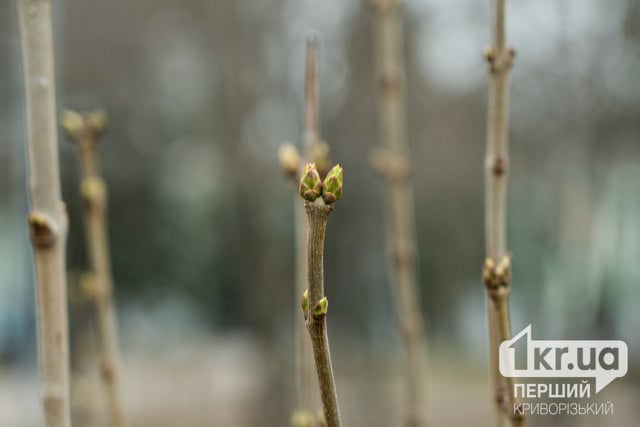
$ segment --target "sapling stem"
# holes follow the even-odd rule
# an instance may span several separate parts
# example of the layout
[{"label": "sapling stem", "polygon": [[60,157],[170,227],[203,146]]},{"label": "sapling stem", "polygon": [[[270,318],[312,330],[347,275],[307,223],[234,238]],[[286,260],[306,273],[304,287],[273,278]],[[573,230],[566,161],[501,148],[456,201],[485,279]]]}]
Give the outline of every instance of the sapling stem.
[{"label": "sapling stem", "polygon": [[333,209],[333,205],[342,195],[342,169],[338,164],[328,173],[323,183],[314,164],[307,164],[303,170],[300,185],[300,194],[306,200],[304,205],[308,221],[307,256],[308,288],[303,295],[302,306],[308,332],[311,339],[324,416],[327,427],[340,427],[340,419],[337,395],[330,354],[326,323],[326,318],[328,307],[328,301],[324,293],[324,274],[323,265],[324,243],[326,225],[329,215]]},{"label": "sapling stem", "polygon": [[[321,174],[326,174],[329,168],[328,153],[328,145],[320,140],[319,133],[318,68],[318,38],[314,35],[307,37],[306,48],[304,129],[302,154],[299,154],[294,145],[286,144],[280,147],[279,158],[281,166],[286,175],[297,185],[300,177],[300,166],[303,162],[314,161]],[[300,323],[296,321],[296,383],[298,394],[297,408],[292,417],[292,423],[294,427],[315,427],[318,423],[316,412],[317,388],[315,384],[315,371],[312,359],[312,347],[309,336]],[[294,210],[295,214],[295,247],[296,251],[295,268],[296,295],[303,293],[307,285],[307,248],[306,244],[307,222],[304,209],[296,197]]]},{"label": "sapling stem", "polygon": [[[508,132],[509,72],[513,64],[515,50],[506,46],[505,15],[505,0],[492,0],[492,46],[484,53],[489,65],[489,84],[487,138],[485,165],[485,224],[486,256],[484,271],[485,286],[487,290],[487,308],[489,329],[490,367],[494,391],[494,400],[497,426],[502,426],[505,418],[510,418],[513,426],[524,426],[525,422],[523,415],[517,415],[512,406],[517,404],[513,396],[513,381],[502,377],[499,372],[498,353],[500,342],[511,338],[508,303],[510,278],[506,236],[506,208],[508,161]],[[495,286],[488,278],[494,274],[503,275]]]},{"label": "sapling stem", "polygon": [[77,146],[81,176],[80,194],[84,203],[84,219],[86,231],[86,241],[90,265],[93,275],[93,284],[90,297],[95,308],[97,331],[101,361],[101,377],[107,398],[110,422],[113,427],[125,427],[125,420],[121,392],[120,355],[118,341],[109,250],[106,215],[107,197],[106,185],[100,173],[98,141],[106,126],[107,117],[103,111],[90,112],[83,115],[67,110],[63,113],[62,125],[69,137]]},{"label": "sapling stem", "polygon": [[65,252],[68,225],[66,212],[61,197],[56,120],[54,62],[52,32],[52,6],[50,0],[17,0],[22,53],[26,102],[27,144],[29,171],[30,212],[28,218],[36,272],[36,291],[38,316],[38,343],[45,425],[49,427],[70,427],[69,352]]},{"label": "sapling stem", "polygon": [[405,426],[414,427],[425,426],[425,390],[424,382],[426,341],[423,330],[423,319],[419,303],[418,274],[416,260],[415,225],[413,191],[409,174],[405,81],[402,22],[400,0],[371,0],[375,11],[375,46],[379,83],[379,117],[383,147],[376,150],[372,156],[372,162],[387,180],[388,200],[385,204],[386,232],[390,248],[392,289],[395,296],[397,316],[407,355],[405,379],[407,389]]}]

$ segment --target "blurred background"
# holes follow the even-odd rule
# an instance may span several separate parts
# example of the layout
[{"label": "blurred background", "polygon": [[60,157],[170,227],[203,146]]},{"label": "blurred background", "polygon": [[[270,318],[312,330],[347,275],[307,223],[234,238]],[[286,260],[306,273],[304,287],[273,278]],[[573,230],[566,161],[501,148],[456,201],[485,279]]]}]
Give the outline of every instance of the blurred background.
[{"label": "blurred background", "polygon": [[[98,1],[54,0],[54,20],[58,108],[107,110],[110,130],[99,147],[110,197],[109,224],[124,367],[126,410],[133,426],[286,426],[294,406],[294,322],[299,320],[298,296],[294,295],[294,193],[278,166],[277,149],[284,140],[301,145],[305,36],[314,29],[321,39],[321,133],[345,171],[345,194],[330,218],[326,240],[326,291],[331,301],[329,332],[345,426],[397,426],[401,417],[403,347],[395,326],[383,229],[381,180],[368,163],[370,150],[379,144],[373,50],[373,13],[367,1],[313,0],[214,1],[196,0]],[[640,0],[519,0],[508,2],[508,40],[519,50],[511,80],[511,167],[508,209],[508,239],[515,266],[511,307],[514,333],[531,322],[535,339],[622,339],[629,345],[629,373],[606,388],[596,398],[615,403],[615,415],[604,417],[536,417],[531,425],[634,425],[640,414],[640,154]],[[483,189],[487,72],[481,53],[489,41],[489,1],[458,0],[408,0],[404,2],[410,142],[417,215],[421,297],[429,343],[429,407],[433,425],[491,425],[484,288],[479,276],[484,252]],[[24,100],[19,38],[14,1],[0,1],[0,286],[0,427],[42,426],[37,367],[32,260],[25,219],[27,213]],[[75,147],[61,134],[59,139],[63,194],[71,218],[68,248],[74,415],[77,426],[99,426],[103,402],[93,358],[96,341],[91,311],[77,292],[77,278],[86,265]]]}]

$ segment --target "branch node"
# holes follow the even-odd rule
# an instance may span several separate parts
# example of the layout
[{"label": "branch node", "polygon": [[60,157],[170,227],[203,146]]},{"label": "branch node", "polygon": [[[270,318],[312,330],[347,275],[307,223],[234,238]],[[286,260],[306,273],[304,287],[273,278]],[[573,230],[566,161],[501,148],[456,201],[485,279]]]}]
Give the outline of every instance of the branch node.
[{"label": "branch node", "polygon": [[80,192],[83,199],[89,207],[100,207],[105,205],[106,199],[106,187],[104,182],[99,176],[90,176],[83,179],[81,183]]},{"label": "branch node", "polygon": [[494,176],[501,176],[505,174],[506,174],[508,166],[508,160],[503,156],[495,156],[493,160],[491,169]]},{"label": "branch node", "polygon": [[375,170],[389,180],[395,182],[400,182],[408,179],[410,175],[410,166],[406,156],[393,153],[389,150],[385,148],[375,148],[370,155],[370,162]]},{"label": "branch node", "polygon": [[396,240],[392,250],[392,259],[396,266],[399,267],[413,264],[415,261],[415,249],[411,243],[407,240]]},{"label": "branch node", "polygon": [[33,244],[37,247],[43,249],[51,248],[54,244],[57,236],[57,231],[51,219],[45,214],[33,211],[28,216],[28,220],[30,231],[30,237]]},{"label": "branch node", "polygon": [[[511,278],[511,254],[503,255],[503,257],[498,264],[493,258],[487,258],[483,266],[483,280],[488,291],[493,295],[494,291],[499,291],[502,287],[508,291]],[[497,293],[496,296],[502,296]]]},{"label": "branch node", "polygon": [[394,67],[386,67],[380,75],[379,79],[379,83],[383,92],[387,94],[394,91],[398,90],[400,86],[402,80],[401,75],[397,67],[393,66]]},{"label": "branch node", "polygon": [[494,47],[487,47],[484,51],[483,55],[488,63],[490,72],[494,74],[509,70],[513,65],[516,54],[516,51],[514,47],[510,47],[499,51]]}]

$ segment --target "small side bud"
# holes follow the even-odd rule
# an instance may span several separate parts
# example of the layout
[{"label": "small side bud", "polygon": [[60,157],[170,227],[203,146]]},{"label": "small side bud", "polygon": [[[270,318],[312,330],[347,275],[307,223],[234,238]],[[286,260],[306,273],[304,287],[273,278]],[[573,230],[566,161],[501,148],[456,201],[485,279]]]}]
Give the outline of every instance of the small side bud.
[{"label": "small side bud", "polygon": [[508,287],[511,280],[511,254],[505,254],[498,265],[495,270],[501,285],[507,287]]},{"label": "small side bud", "polygon": [[97,110],[87,113],[85,116],[85,122],[87,125],[95,135],[99,135],[103,133],[106,128],[108,121],[106,113],[104,110]]},{"label": "small side bud", "polygon": [[56,235],[52,227],[52,223],[46,215],[36,212],[31,212],[27,219],[29,224],[31,240],[35,246],[42,248],[48,248],[52,246],[55,241]]},{"label": "small side bud", "polygon": [[306,200],[313,202],[321,195],[322,185],[320,177],[314,163],[307,163],[303,170],[299,188],[300,195]]},{"label": "small side bud", "polygon": [[312,427],[314,423],[313,422],[313,416],[310,412],[303,410],[298,410],[293,413],[291,417],[291,421],[292,427]]},{"label": "small side bud", "polygon": [[505,254],[496,268],[495,270],[497,275],[501,276],[509,272],[510,266],[510,256]]},{"label": "small side bud", "polygon": [[491,258],[486,258],[486,259],[484,264],[485,270],[490,270],[494,269],[496,265],[494,260]]},{"label": "small side bud", "polygon": [[334,203],[340,199],[342,194],[343,178],[343,170],[340,165],[336,165],[330,170],[325,179],[322,185],[322,195],[325,203],[330,204]]},{"label": "small side bud", "polygon": [[104,181],[100,178],[95,176],[91,176],[83,179],[81,183],[80,190],[81,195],[85,201],[90,205],[104,205],[106,198],[106,187]]},{"label": "small side bud", "polygon": [[284,143],[286,144],[281,145],[278,151],[278,156],[280,165],[283,171],[290,177],[295,178],[299,172],[301,160],[298,151],[295,146],[289,143]]},{"label": "small side bud", "polygon": [[76,141],[81,137],[83,130],[84,126],[84,122],[82,116],[78,113],[71,110],[66,109],[62,111],[60,122],[62,127],[65,132],[71,140]]},{"label": "small side bud", "polygon": [[97,279],[95,273],[89,271],[85,271],[80,274],[79,281],[79,290],[84,298],[91,300],[95,295],[97,291]]},{"label": "small side bud", "polygon": [[487,258],[483,266],[483,278],[485,285],[489,288],[496,288],[499,284],[496,279],[497,279],[496,270],[496,265],[495,261],[491,258]]},{"label": "small side bud", "polygon": [[485,59],[489,62],[493,62],[495,58],[495,55],[492,47],[486,47],[483,52],[483,55]]},{"label": "small side bud", "polygon": [[306,289],[303,294],[301,301],[301,306],[303,313],[307,313],[309,306],[309,294],[308,289]]},{"label": "small side bud", "polygon": [[321,141],[312,145],[310,155],[311,161],[315,163],[317,169],[320,176],[323,177],[329,172],[331,165],[329,158],[330,146],[325,142]]},{"label": "small side bud", "polygon": [[321,317],[326,316],[328,308],[328,301],[326,297],[324,297],[315,305],[314,310],[314,316],[317,317]]}]

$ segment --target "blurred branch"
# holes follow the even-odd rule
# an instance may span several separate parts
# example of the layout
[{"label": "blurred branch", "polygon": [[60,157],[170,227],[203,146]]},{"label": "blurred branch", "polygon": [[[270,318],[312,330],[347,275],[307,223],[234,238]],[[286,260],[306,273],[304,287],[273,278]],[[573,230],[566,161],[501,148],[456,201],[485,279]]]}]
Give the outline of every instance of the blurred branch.
[{"label": "blurred branch", "polygon": [[386,235],[390,250],[392,270],[392,289],[395,296],[397,315],[407,354],[405,378],[407,389],[407,426],[418,427],[426,424],[424,409],[425,403],[424,385],[426,340],[424,336],[418,281],[418,273],[416,264],[415,221],[413,191],[409,175],[410,169],[408,157],[409,149],[407,134],[407,124],[402,22],[398,0],[371,0],[375,10],[375,45],[379,76],[379,118],[383,137],[382,142],[384,148],[375,149],[371,156],[372,165],[387,179],[387,189],[385,202],[386,214]]},{"label": "blurred branch", "polygon": [[[503,425],[504,417],[510,417],[513,426],[524,426],[525,422],[523,415],[517,415],[512,406],[516,404],[513,397],[513,382],[511,378],[504,379],[499,373],[498,349],[501,342],[511,338],[511,331],[508,302],[510,278],[509,269],[509,259],[506,248],[506,203],[508,160],[508,146],[509,74],[515,55],[515,50],[506,46],[505,23],[505,0],[493,0],[492,46],[484,53],[489,65],[489,87],[487,137],[485,168],[485,215],[486,261],[483,275],[487,292],[489,326],[490,368],[493,381],[497,425]],[[496,280],[489,280],[496,274],[500,277]]]},{"label": "blurred branch", "polygon": [[318,88],[318,72],[317,68],[318,60],[318,40],[316,35],[311,35],[307,37],[306,48],[305,85],[305,129],[304,142],[305,158],[308,159],[313,151],[314,145],[319,141],[319,111]]},{"label": "blurred branch", "polygon": [[65,254],[68,223],[65,209],[61,197],[55,103],[55,86],[52,29],[52,6],[50,0],[18,0],[18,14],[22,51],[26,102],[27,142],[29,173],[30,212],[28,218],[33,249],[37,284],[38,336],[45,423],[47,427],[70,427],[69,352]]},{"label": "blurred branch", "polygon": [[106,126],[107,118],[103,111],[90,112],[82,115],[65,109],[62,119],[62,126],[78,150],[81,173],[80,193],[84,203],[84,219],[86,230],[86,241],[91,269],[93,273],[90,289],[91,296],[96,312],[101,359],[101,376],[104,389],[107,395],[110,420],[113,427],[125,427],[125,421],[121,392],[120,355],[117,332],[115,310],[113,302],[113,292],[106,218],[107,193],[105,183],[99,172],[98,141]]}]

